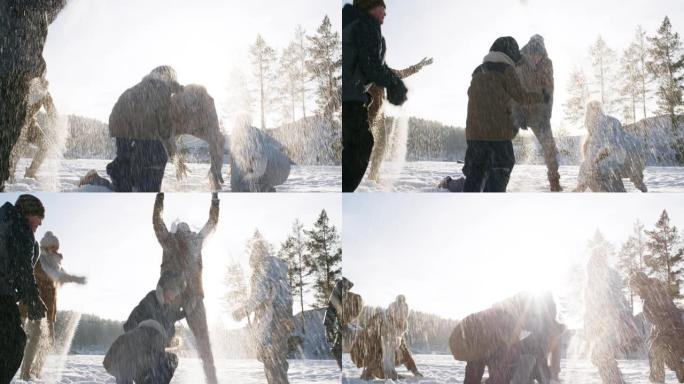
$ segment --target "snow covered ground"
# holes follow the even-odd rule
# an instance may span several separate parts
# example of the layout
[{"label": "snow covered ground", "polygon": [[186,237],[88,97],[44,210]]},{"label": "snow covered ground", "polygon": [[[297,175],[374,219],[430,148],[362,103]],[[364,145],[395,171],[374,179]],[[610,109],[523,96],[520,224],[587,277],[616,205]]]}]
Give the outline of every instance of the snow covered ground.
[{"label": "snow covered ground", "polygon": [[[451,162],[406,162],[401,172],[392,172],[396,165],[385,162],[381,171],[381,177],[385,177],[379,184],[365,178],[357,191],[362,192],[440,192],[436,185],[446,176],[461,177],[463,164]],[[508,192],[548,192],[548,182],[545,165],[536,165],[520,164],[515,166],[511,178],[508,188]],[[645,182],[651,192],[684,192],[684,167],[648,167],[645,171]],[[560,166],[561,183],[565,191],[570,192],[576,187],[579,166]],[[629,192],[638,192],[629,180],[625,179],[624,184]]]},{"label": "snow covered ground", "polygon": [[[97,170],[100,176],[107,177],[105,167],[111,161],[86,159],[54,161],[47,160],[38,175],[38,179],[23,179],[24,171],[30,163],[30,159],[21,159],[18,165],[16,175],[16,183],[7,185],[6,192],[38,192],[42,191],[89,192],[104,192],[103,188],[90,188],[78,189],[77,185],[80,178],[92,169]],[[294,165],[286,183],[276,188],[280,192],[341,192],[341,166],[300,166]],[[175,174],[175,167],[170,163],[166,168],[165,176],[162,186],[162,191],[169,192],[205,192],[209,190],[209,180],[207,176],[210,164],[188,163],[189,169],[188,177],[182,181],[177,180]],[[227,170],[224,165],[224,191],[230,191],[229,175],[226,174]]]},{"label": "snow covered ground", "polygon": [[[402,367],[397,371],[408,378],[401,383],[442,384],[455,384],[464,382],[465,363],[456,361],[450,355],[414,355],[418,368],[425,377],[421,379],[416,378]],[[588,360],[562,360],[561,382],[569,384],[601,384],[602,382],[596,370]],[[648,378],[649,370],[647,361],[636,361],[632,360],[619,362],[626,384],[649,384]],[[348,354],[344,359],[344,371],[343,384],[361,384],[370,382],[359,380],[361,370],[355,368]],[[672,372],[667,373],[666,383],[677,383],[676,378]],[[388,383],[392,381],[377,380],[372,383]]]},{"label": "snow covered ground", "polygon": [[[102,366],[103,356],[99,355],[69,355],[66,359],[63,369],[57,370],[53,368],[62,364],[55,364],[55,357],[50,357],[47,361],[44,380],[35,383],[56,384],[88,383],[97,384],[104,383],[115,384],[113,376],[108,375]],[[340,384],[340,375],[336,363],[332,360],[290,360],[289,374],[290,384],[304,383]],[[224,360],[218,359],[217,364],[219,383],[261,384],[266,382],[262,364],[255,360]],[[203,374],[201,363],[198,359],[182,358],[171,384],[194,384],[203,383]],[[26,383],[22,380],[14,379],[11,384]]]}]

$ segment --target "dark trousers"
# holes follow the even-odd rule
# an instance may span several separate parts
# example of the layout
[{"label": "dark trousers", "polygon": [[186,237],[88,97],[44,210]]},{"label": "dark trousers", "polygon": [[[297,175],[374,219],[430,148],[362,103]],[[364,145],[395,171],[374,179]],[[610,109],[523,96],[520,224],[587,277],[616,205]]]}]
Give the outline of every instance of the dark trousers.
[{"label": "dark trousers", "polygon": [[178,364],[178,359],[176,355],[168,352],[161,352],[156,356],[142,356],[139,361],[144,361],[148,358],[150,365],[147,370],[142,370],[136,373],[134,377],[116,377],[116,383],[119,384],[142,384],[169,384],[172,379]]},{"label": "dark trousers", "polygon": [[354,192],[358,187],[362,180],[368,166],[374,143],[373,136],[369,128],[368,117],[368,110],[366,104],[359,102],[345,102],[343,105],[342,117],[343,123],[343,147],[342,154],[343,176],[343,192]]},{"label": "dark trousers", "polygon": [[18,307],[14,298],[7,296],[0,296],[0,384],[8,384],[19,369],[22,361],[26,340],[26,335],[22,329],[20,315]]},{"label": "dark trousers", "polygon": [[17,74],[12,74],[0,78],[0,193],[4,188],[4,182],[10,178],[10,158],[12,150],[19,138],[22,127],[26,119],[27,107],[27,95],[29,91],[29,79]]},{"label": "dark trousers", "polygon": [[505,192],[515,163],[515,157],[513,149],[512,141],[480,141],[468,140],[464,166],[463,171],[466,177],[464,192]]},{"label": "dark trousers", "polygon": [[120,138],[116,138],[117,156],[111,163],[107,165],[107,172],[111,179],[116,192],[158,192],[160,191],[166,165],[168,160],[168,156],[162,142],[158,140],[143,140]]}]

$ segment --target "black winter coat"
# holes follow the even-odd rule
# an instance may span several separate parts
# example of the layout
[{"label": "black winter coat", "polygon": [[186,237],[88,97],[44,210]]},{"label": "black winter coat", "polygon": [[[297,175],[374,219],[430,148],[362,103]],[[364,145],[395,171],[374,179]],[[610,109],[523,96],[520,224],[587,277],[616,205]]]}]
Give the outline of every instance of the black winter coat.
[{"label": "black winter coat", "polygon": [[39,301],[39,293],[33,271],[35,265],[39,257],[39,248],[28,222],[11,203],[5,203],[0,209],[0,295],[13,297],[17,301],[30,303]]}]

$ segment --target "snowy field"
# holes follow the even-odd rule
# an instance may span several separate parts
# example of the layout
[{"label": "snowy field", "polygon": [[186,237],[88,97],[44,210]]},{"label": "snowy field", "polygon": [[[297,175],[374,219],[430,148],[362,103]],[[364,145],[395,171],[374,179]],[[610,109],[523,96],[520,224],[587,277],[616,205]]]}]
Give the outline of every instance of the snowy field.
[{"label": "snowy field", "polygon": [[[44,380],[34,383],[56,384],[87,383],[98,384],[102,383],[115,384],[114,378],[106,373],[102,365],[104,356],[98,355],[69,355],[66,359],[63,369],[58,370],[53,367],[59,365],[52,356],[47,361],[44,374]],[[290,360],[289,377],[291,384],[304,383],[340,384],[340,373],[334,360]],[[255,360],[219,360],[217,362],[217,372],[220,383],[261,384],[266,382],[262,364]],[[203,374],[200,359],[180,359],[179,365],[171,384],[203,384]],[[11,384],[26,383],[22,380],[14,379]]]},{"label": "snowy field", "polygon": [[[108,178],[105,169],[110,160],[98,160],[86,159],[54,161],[46,160],[38,175],[38,179],[27,179],[23,178],[24,170],[30,165],[30,159],[21,159],[17,168],[15,184],[7,184],[6,192],[37,192],[42,191],[61,192],[106,192],[101,188],[95,188],[79,189],[77,186],[80,178],[86,174],[89,170],[94,169],[103,177]],[[278,192],[341,192],[341,166],[300,166],[294,165],[286,183],[276,188]],[[210,164],[188,163],[189,170],[187,179],[180,181],[176,180],[175,167],[171,164],[167,165],[162,186],[162,192],[204,192],[209,191],[209,180],[207,176]],[[224,184],[223,188],[226,192],[230,191],[230,178],[226,171],[230,167],[224,166],[223,170]]]},{"label": "snowy field", "polygon": [[[456,361],[450,355],[414,355],[418,368],[425,377],[421,379],[416,378],[402,367],[398,369],[398,373],[408,378],[401,383],[442,384],[455,384],[464,382],[465,363]],[[562,360],[561,382],[569,384],[603,384],[596,370],[588,360]],[[649,384],[648,378],[649,370],[647,361],[619,361],[626,384]],[[348,354],[344,358],[344,371],[343,384],[359,384],[370,382],[360,380],[361,370],[355,368]],[[676,377],[669,371],[665,383],[677,383]],[[391,381],[377,380],[372,383],[387,383]]]},{"label": "snowy field", "polygon": [[[385,162],[381,171],[381,183],[376,183],[365,178],[357,191],[362,192],[434,192],[445,191],[437,188],[437,184],[446,176],[457,177],[463,176],[461,170],[464,165],[453,162],[406,162],[400,172],[396,171],[397,165]],[[549,191],[546,169],[545,165],[535,165],[519,164],[514,167],[508,187],[508,192],[545,192]],[[650,192],[684,192],[684,167],[648,167],[645,171],[645,182]],[[560,170],[562,186],[566,192],[570,192],[576,188],[579,166],[561,166]],[[624,183],[628,192],[638,192],[629,180],[625,179]]]}]

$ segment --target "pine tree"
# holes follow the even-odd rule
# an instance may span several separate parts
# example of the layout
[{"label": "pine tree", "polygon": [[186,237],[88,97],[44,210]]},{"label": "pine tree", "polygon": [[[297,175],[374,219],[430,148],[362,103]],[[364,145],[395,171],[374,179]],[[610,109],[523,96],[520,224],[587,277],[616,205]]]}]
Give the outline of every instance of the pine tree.
[{"label": "pine tree", "polygon": [[605,111],[610,114],[616,112],[616,107],[619,101],[616,95],[616,79],[613,74],[616,66],[617,60],[615,53],[605,42],[600,35],[595,44],[590,48],[589,52],[592,65],[594,72],[594,79],[596,83],[596,89],[593,93],[598,93],[600,100],[603,105]]},{"label": "pine tree", "polygon": [[640,96],[640,100],[643,110],[643,118],[645,119],[648,117],[647,106],[650,82],[647,65],[648,57],[648,49],[646,37],[646,33],[641,26],[637,26],[635,33],[635,39],[631,45],[633,53],[638,60],[636,61],[639,83],[638,92]]},{"label": "pine tree", "polygon": [[[307,252],[307,243],[304,236],[303,225],[297,219],[292,226],[292,232],[281,246],[279,254],[281,258],[287,262],[290,287],[293,297],[299,300],[301,312],[304,313],[304,294],[309,283],[306,279],[310,276],[312,263],[311,257]],[[304,322],[304,318],[302,315],[302,333],[306,333]]]},{"label": "pine tree", "polygon": [[640,100],[640,90],[642,82],[640,78],[641,73],[639,69],[639,56],[635,45],[630,45],[630,47],[624,51],[621,61],[621,80],[620,93],[623,97],[623,113],[626,120],[636,123],[637,113],[636,114],[637,105]]},{"label": "pine tree", "polygon": [[242,307],[245,303],[249,295],[249,288],[243,268],[238,262],[232,262],[227,265],[224,281],[227,291],[224,297],[224,307],[229,314],[236,309]]},{"label": "pine tree", "polygon": [[317,85],[317,102],[320,114],[331,119],[334,113],[340,110],[341,106],[341,71],[342,65],[340,33],[332,31],[332,25],[328,16],[325,16],[315,35],[308,38],[310,44],[308,48],[309,56],[309,60],[307,66],[313,80]]},{"label": "pine tree", "polygon": [[645,272],[644,258],[646,254],[646,242],[644,238],[644,226],[638,219],[633,226],[633,233],[622,246],[618,255],[618,261],[617,266],[623,277],[623,282],[629,296],[630,309],[634,309],[634,293],[630,288],[628,283],[632,274],[639,272]]},{"label": "pine tree", "polygon": [[327,213],[324,209],[314,224],[313,230],[305,231],[308,238],[307,243],[307,249],[312,259],[311,270],[315,277],[313,286],[314,292],[315,304],[317,308],[324,308],[327,304],[328,300],[337,280],[341,277],[341,272],[342,250],[339,243],[340,239],[336,228],[330,224]]},{"label": "pine tree", "polygon": [[656,36],[647,38],[650,46],[648,50],[651,59],[646,66],[658,85],[656,96],[659,112],[669,117],[676,140],[673,145],[680,162],[684,162],[684,138],[680,138],[678,119],[677,115],[684,104],[682,91],[684,86],[684,54],[682,54],[682,43],[678,33],[672,31],[672,27],[669,17],[665,18],[657,32]]},{"label": "pine tree", "polygon": [[683,298],[680,288],[682,280],[682,262],[684,258],[684,250],[680,245],[680,238],[676,226],[670,224],[669,214],[664,210],[655,226],[655,230],[645,231],[647,238],[646,245],[648,252],[644,260],[652,275],[657,278],[666,283],[673,298]]},{"label": "pine tree", "polygon": [[296,118],[295,110],[297,102],[299,101],[299,70],[297,66],[298,61],[297,52],[297,48],[294,43],[290,43],[283,51],[279,61],[278,76],[279,80],[278,89],[280,103],[283,123],[295,122]]},{"label": "pine tree", "polygon": [[296,58],[297,80],[297,90],[299,93],[299,100],[301,104],[302,112],[302,117],[306,119],[307,113],[306,105],[307,99],[309,75],[307,63],[309,57],[308,46],[306,43],[306,33],[302,26],[298,25],[295,31],[295,37],[293,42],[294,46],[294,55]]},{"label": "pine tree", "polygon": [[266,110],[270,100],[269,96],[275,77],[274,70],[275,72],[276,53],[274,49],[267,45],[266,41],[259,34],[254,45],[250,49],[251,59],[253,66],[253,73],[259,85],[260,117],[261,117],[261,128],[266,130]]},{"label": "pine tree", "polygon": [[565,120],[574,126],[582,126],[584,119],[586,106],[589,101],[590,95],[588,83],[586,76],[583,71],[579,69],[576,69],[571,73],[567,88],[569,94],[567,100],[564,104]]}]

